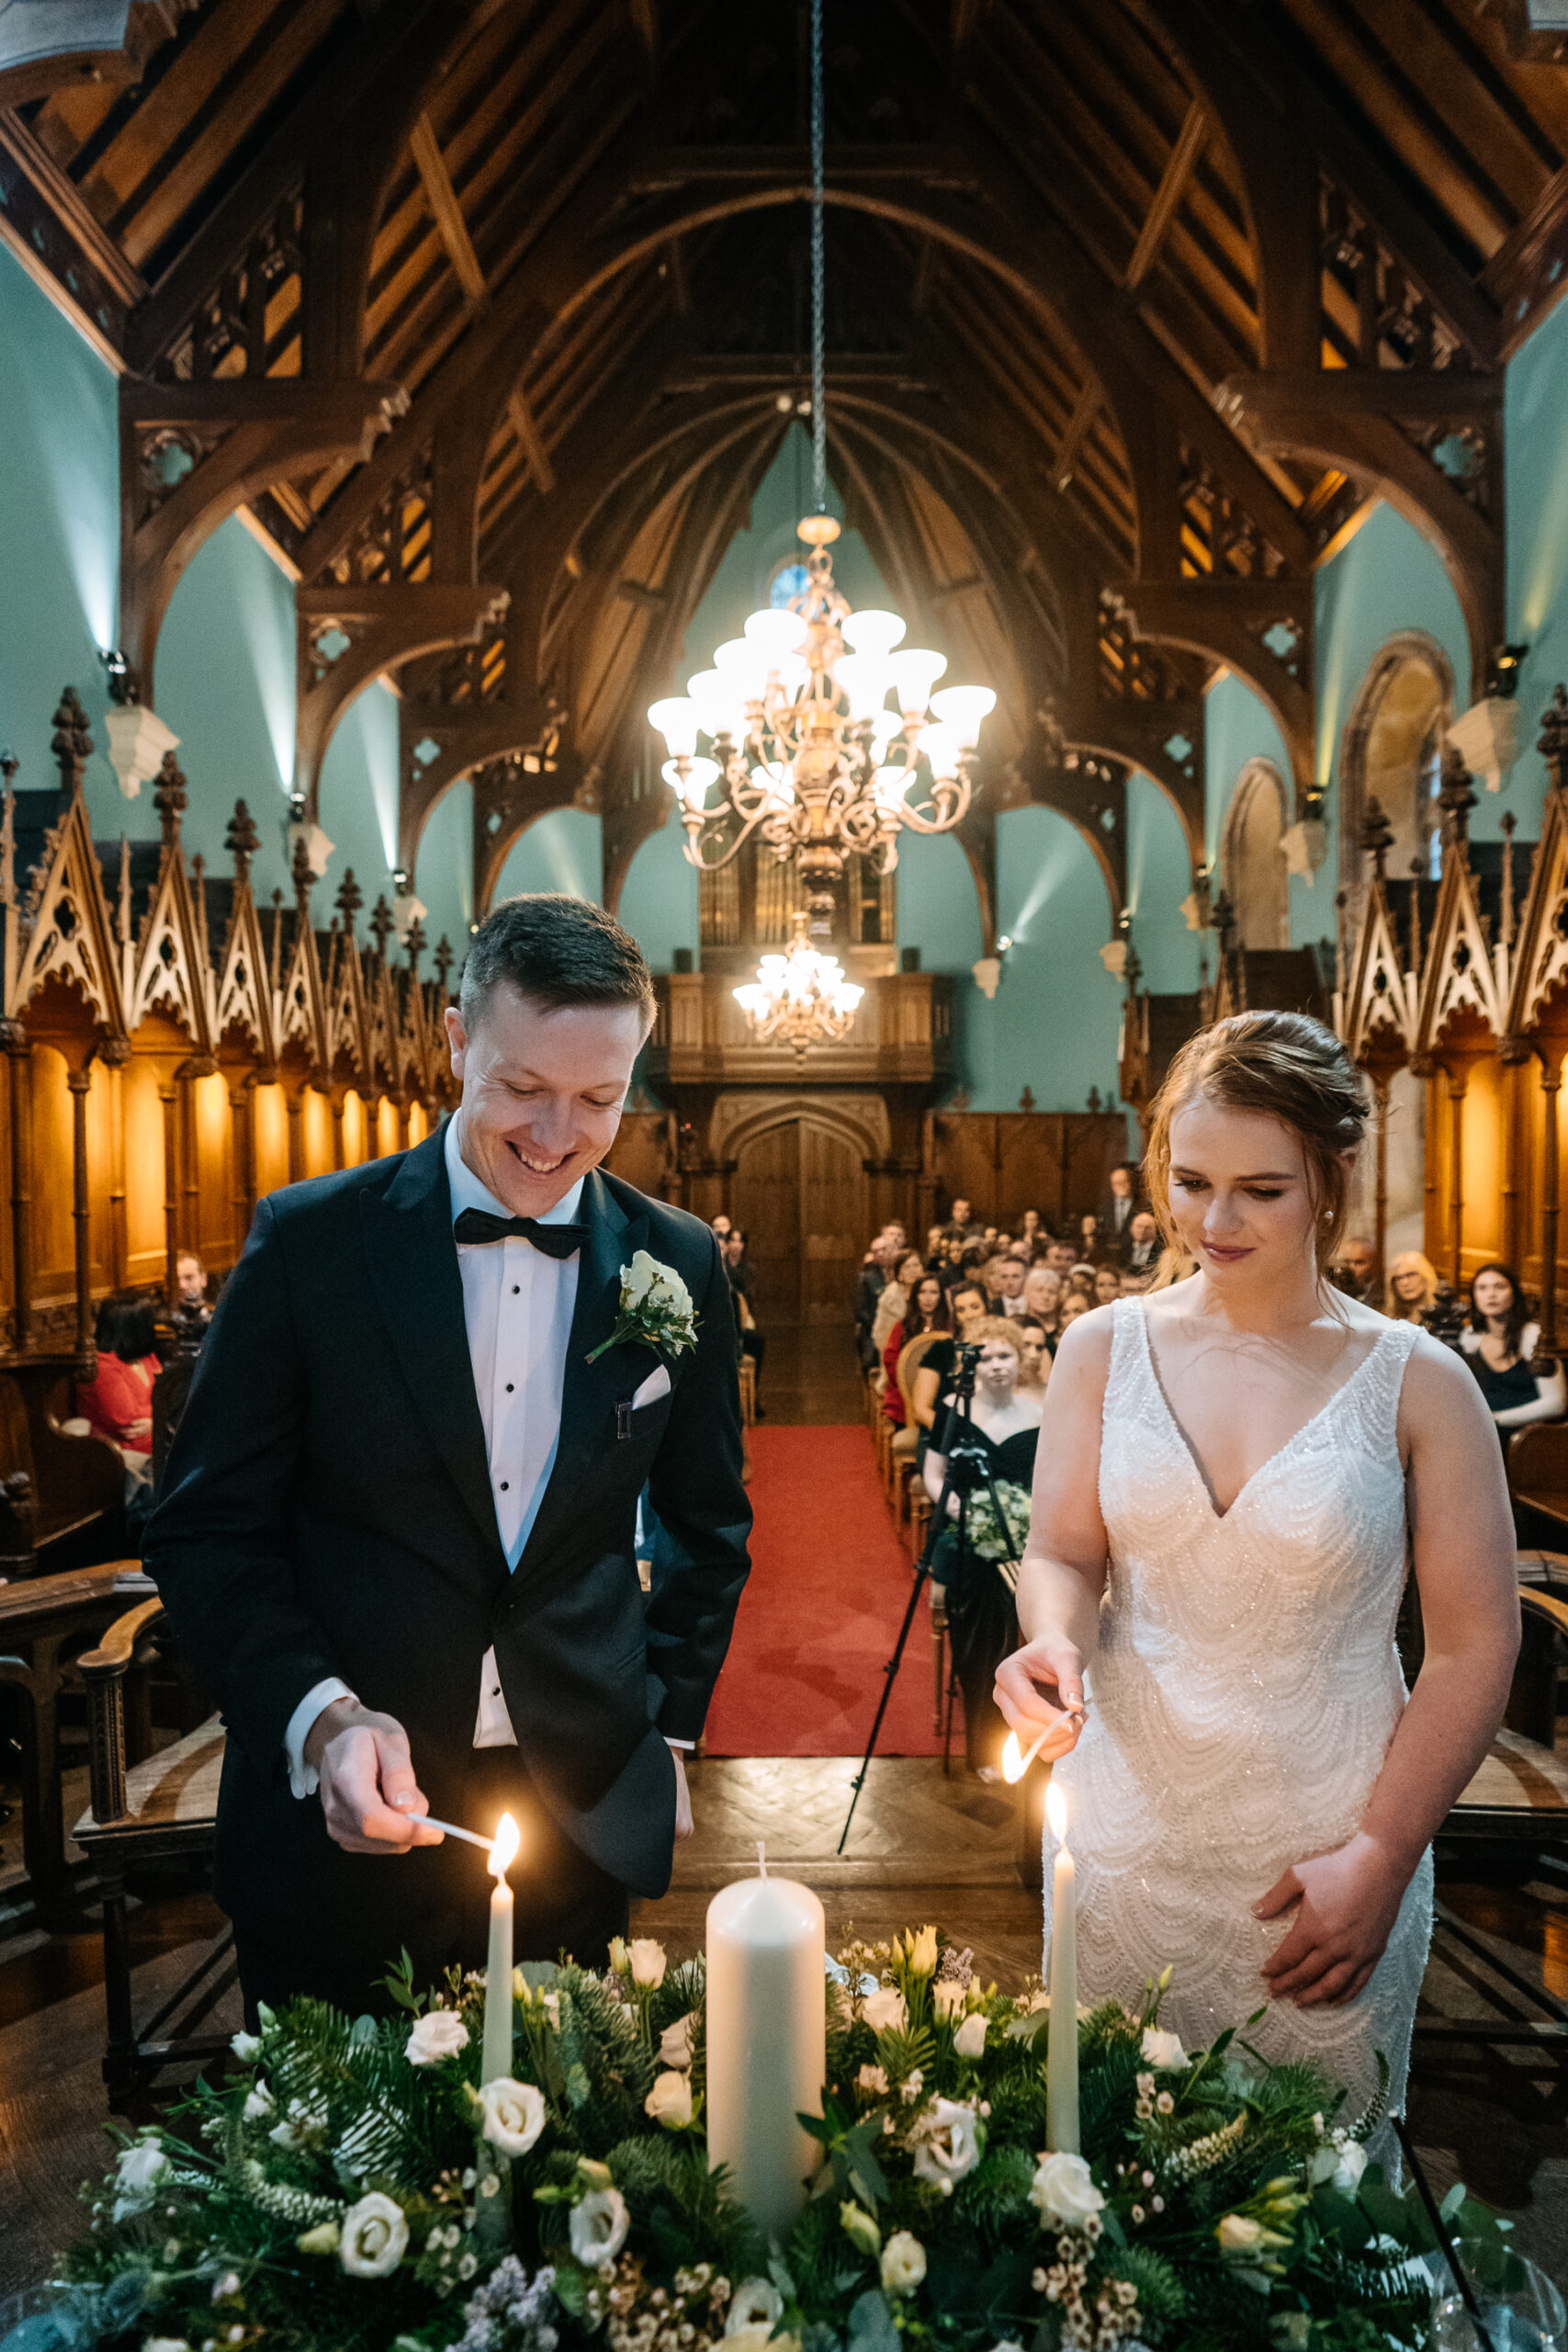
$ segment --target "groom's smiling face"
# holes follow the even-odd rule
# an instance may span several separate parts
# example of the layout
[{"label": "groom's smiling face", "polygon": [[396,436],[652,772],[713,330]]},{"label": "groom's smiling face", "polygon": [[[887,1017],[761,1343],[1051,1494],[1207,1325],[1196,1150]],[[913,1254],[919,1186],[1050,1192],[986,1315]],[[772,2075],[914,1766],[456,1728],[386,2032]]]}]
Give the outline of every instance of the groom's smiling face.
[{"label": "groom's smiling face", "polygon": [[455,1007],[445,1013],[454,1075],[462,1083],[458,1141],[464,1160],[491,1193],[514,1215],[540,1216],[605,1156],[613,1143],[645,1030],[640,1008],[626,1004],[544,1007],[502,980],[490,988],[468,1028]]}]

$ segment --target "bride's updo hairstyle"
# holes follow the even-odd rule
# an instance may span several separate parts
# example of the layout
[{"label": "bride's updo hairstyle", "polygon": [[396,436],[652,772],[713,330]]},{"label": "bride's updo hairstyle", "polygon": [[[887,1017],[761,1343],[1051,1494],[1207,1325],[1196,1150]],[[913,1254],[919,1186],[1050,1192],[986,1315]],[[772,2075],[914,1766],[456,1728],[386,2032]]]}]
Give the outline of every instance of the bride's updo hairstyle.
[{"label": "bride's updo hairstyle", "polygon": [[1177,1053],[1153,1106],[1145,1169],[1151,1204],[1168,1245],[1181,1246],[1168,1207],[1171,1122],[1176,1113],[1200,1096],[1221,1107],[1273,1116],[1300,1139],[1314,1216],[1314,1247],[1319,1269],[1335,1261],[1343,1236],[1348,1209],[1348,1172],[1341,1155],[1360,1146],[1369,1114],[1364,1081],[1333,1031],[1307,1014],[1258,1010],[1236,1014],[1195,1035]]}]

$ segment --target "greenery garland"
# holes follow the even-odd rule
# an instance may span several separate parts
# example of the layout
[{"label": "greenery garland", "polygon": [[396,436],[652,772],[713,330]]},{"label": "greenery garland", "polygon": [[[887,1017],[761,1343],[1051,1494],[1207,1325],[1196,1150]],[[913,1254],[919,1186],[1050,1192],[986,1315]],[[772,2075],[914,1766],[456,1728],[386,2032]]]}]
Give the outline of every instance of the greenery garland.
[{"label": "greenery garland", "polygon": [[[827,1970],[828,2071],[811,2198],[784,2245],[765,2245],[705,2153],[702,1962],[671,1968],[657,1942],[615,1946],[604,1977],[570,1964],[515,1972],[513,2077],[479,2085],[483,1978],[454,1975],[433,1998],[415,1993],[407,1962],[387,1981],[400,2013],[380,2023],[302,1999],[234,2040],[234,2065],[161,2123],[126,2140],[108,2179],[84,2190],[91,2225],[64,2264],[54,2305],[14,2328],[0,2352],[575,2352],[593,2339],[617,2352],[1109,2352],[1169,2345],[1189,2352],[1371,2352],[1428,2342],[1430,2286],[1412,2260],[1435,2243],[1414,2188],[1397,2194],[1365,2150],[1382,2105],[1338,2120],[1339,2096],[1312,2064],[1267,2065],[1235,2031],[1193,2054],[1158,2023],[1162,1981],[1135,2014],[1110,2001],[1077,2018],[1083,2154],[1043,2154],[1049,2001],[1036,1984],[1009,1996],[977,1979],[970,1957],[929,1926],[886,1945],[852,1944]],[[1501,2223],[1458,2190],[1445,2209],[1480,2275],[1504,2284],[1514,2267]]]}]

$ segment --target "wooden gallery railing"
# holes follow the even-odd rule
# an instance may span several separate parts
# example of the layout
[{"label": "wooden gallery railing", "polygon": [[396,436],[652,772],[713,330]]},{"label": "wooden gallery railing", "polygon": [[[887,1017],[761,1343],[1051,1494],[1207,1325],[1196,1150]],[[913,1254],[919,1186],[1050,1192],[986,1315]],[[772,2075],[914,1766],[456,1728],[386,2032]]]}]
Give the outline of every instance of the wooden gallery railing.
[{"label": "wooden gallery railing", "polygon": [[[177,1253],[193,1248],[212,1270],[228,1266],[242,1247],[258,1199],[276,1185],[395,1150],[419,1139],[452,1091],[442,1019],[454,954],[443,938],[431,981],[417,974],[425,942],[416,922],[406,936],[406,964],[389,960],[393,915],[378,899],[363,948],[354,929],[363,896],[345,872],[327,931],[310,921],[311,874],[302,839],[295,849],[292,906],[279,890],[264,914],[254,899],[249,870],[260,837],[243,800],[227,829],[233,879],[209,876],[180,846],[186,781],[168,753],[153,796],[163,839],[101,854],[92,838],[82,778],[93,745],[77,695],[67,688],[54,719],[61,792],[15,792],[16,760],[6,758],[0,842],[1,1083],[7,1096],[0,1133],[8,1140],[10,1218],[0,1220],[0,1291],[12,1357],[71,1353],[80,1376],[92,1374],[95,1296],[122,1285],[175,1290]],[[17,875],[42,834],[29,876]]]},{"label": "wooden gallery railing", "polygon": [[1425,1251],[1456,1289],[1493,1257],[1515,1266],[1527,1286],[1539,1292],[1544,1346],[1556,1347],[1560,1279],[1560,1093],[1568,1037],[1568,691],[1560,684],[1543,719],[1540,746],[1549,768],[1539,842],[1516,844],[1512,812],[1503,813],[1500,842],[1472,843],[1468,825],[1476,797],[1462,758],[1451,748],[1443,755],[1441,876],[1431,880],[1418,860],[1406,879],[1386,873],[1393,828],[1375,797],[1368,802],[1361,845],[1371,868],[1351,901],[1343,898],[1336,1025],[1372,1082],[1375,1110],[1375,1241],[1382,1264],[1387,1225],[1387,1137],[1391,1085],[1402,1069],[1425,1082]]}]

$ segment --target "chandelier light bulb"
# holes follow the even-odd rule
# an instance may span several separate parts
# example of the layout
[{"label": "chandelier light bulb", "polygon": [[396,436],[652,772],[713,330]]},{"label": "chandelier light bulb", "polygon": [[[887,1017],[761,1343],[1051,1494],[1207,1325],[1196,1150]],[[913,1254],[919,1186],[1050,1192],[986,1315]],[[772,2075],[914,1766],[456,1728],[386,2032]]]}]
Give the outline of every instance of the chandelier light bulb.
[{"label": "chandelier light bulb", "polygon": [[996,706],[996,693],[990,687],[973,685],[953,685],[931,695],[930,707],[937,719],[953,729],[960,743],[967,748],[977,744],[980,726]]},{"label": "chandelier light bulb", "polygon": [[809,634],[809,624],[804,615],[785,608],[766,608],[753,612],[743,624],[743,634],[747,639],[763,648],[772,660],[800,650]]},{"label": "chandelier light bulb", "polygon": [[866,608],[843,615],[840,624],[840,635],[855,653],[886,658],[907,634],[907,625],[897,613],[876,608]]},{"label": "chandelier light bulb", "polygon": [[960,732],[953,725],[939,721],[924,728],[919,734],[919,749],[928,761],[933,777],[939,780],[950,780],[957,775],[965,743]]},{"label": "chandelier light bulb", "polygon": [[663,763],[662,777],[693,810],[701,810],[708,788],[718,777],[721,772],[718,762],[703,755],[686,758],[673,757]]},{"label": "chandelier light bulb", "polygon": [[714,654],[714,667],[736,697],[748,703],[761,699],[770,673],[770,659],[767,653],[753,641],[739,637],[720,645]]},{"label": "chandelier light bulb", "polygon": [[947,669],[946,656],[931,650],[912,648],[895,652],[889,659],[890,683],[905,715],[922,714],[929,704],[932,686]]},{"label": "chandelier light bulb", "polygon": [[876,718],[885,705],[890,679],[888,664],[886,656],[852,652],[840,658],[833,671],[834,681],[847,695],[852,724]]},{"label": "chandelier light bulb", "polygon": [[873,778],[874,796],[879,806],[887,810],[897,810],[903,806],[905,795],[914,774],[912,767],[902,763],[890,763],[878,768]]},{"label": "chandelier light bulb", "polygon": [[751,781],[765,793],[770,806],[782,810],[793,806],[795,797],[793,767],[788,763],[774,762],[756,764],[751,770]]},{"label": "chandelier light bulb", "polygon": [[672,759],[691,756],[695,751],[699,724],[697,706],[686,696],[671,696],[656,702],[649,707],[647,715],[649,725],[662,734]]}]

